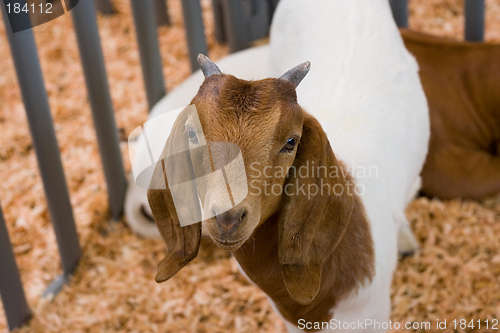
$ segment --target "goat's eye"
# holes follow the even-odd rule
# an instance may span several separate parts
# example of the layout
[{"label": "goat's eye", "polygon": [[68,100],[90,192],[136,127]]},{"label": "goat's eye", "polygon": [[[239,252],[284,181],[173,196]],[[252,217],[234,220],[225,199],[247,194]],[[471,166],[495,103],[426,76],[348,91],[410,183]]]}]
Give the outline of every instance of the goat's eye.
[{"label": "goat's eye", "polygon": [[194,144],[198,144],[198,139],[196,133],[192,128],[188,128],[188,134],[190,142]]},{"label": "goat's eye", "polygon": [[289,152],[293,151],[295,147],[297,142],[296,139],[292,138],[289,138],[286,143],[281,150],[281,152]]}]

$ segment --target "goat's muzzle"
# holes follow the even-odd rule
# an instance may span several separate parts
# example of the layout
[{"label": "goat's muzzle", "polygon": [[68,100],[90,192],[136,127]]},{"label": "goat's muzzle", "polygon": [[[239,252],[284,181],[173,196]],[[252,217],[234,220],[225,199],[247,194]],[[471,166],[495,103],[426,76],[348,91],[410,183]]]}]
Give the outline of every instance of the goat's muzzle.
[{"label": "goat's muzzle", "polygon": [[[230,210],[215,216],[215,220],[219,233],[218,237],[212,237],[217,245],[227,250],[234,250],[238,248],[243,244],[246,239],[240,237],[238,232],[243,224],[245,224],[247,217],[247,210],[243,208],[234,208]],[[241,239],[236,239],[238,237]]]}]

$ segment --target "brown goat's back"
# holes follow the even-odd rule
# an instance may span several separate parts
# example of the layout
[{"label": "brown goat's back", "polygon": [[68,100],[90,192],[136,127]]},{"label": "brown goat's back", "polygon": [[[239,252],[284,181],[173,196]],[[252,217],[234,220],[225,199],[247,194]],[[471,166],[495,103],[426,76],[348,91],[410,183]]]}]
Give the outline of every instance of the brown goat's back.
[{"label": "brown goat's back", "polygon": [[428,155],[422,173],[422,193],[428,196],[449,199],[458,197],[466,199],[480,199],[500,193],[500,45],[496,45],[480,43],[460,42],[407,30],[401,30],[406,47],[417,59],[420,69],[419,73],[428,102],[431,121],[431,135]]}]

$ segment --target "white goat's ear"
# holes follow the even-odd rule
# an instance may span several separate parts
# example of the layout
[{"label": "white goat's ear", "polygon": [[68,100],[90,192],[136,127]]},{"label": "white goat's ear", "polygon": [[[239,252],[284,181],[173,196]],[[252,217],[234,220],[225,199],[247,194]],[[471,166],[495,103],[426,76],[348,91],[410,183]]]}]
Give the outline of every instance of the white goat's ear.
[{"label": "white goat's ear", "polygon": [[296,88],[307,74],[309,72],[310,68],[311,65],[309,61],[307,61],[295,67],[283,74],[280,78],[282,80],[292,83],[294,86]]},{"label": "white goat's ear", "polygon": [[[335,177],[320,171],[316,172],[310,177],[301,177],[299,172],[291,173],[285,186],[289,188],[288,192],[293,194],[283,196],[283,208],[279,216],[279,232],[278,255],[286,288],[292,298],[300,304],[310,304],[319,292],[322,280],[322,268],[325,261],[331,254],[340,242],[350,221],[354,203],[353,195],[348,189],[348,185],[328,141],[326,134],[316,119],[305,113],[302,135],[293,166],[296,170],[313,165],[318,170],[327,170],[329,174],[332,167],[338,168]],[[309,189],[312,187],[317,188],[316,195],[310,195],[299,188]]]},{"label": "white goat's ear", "polygon": [[[167,251],[165,258],[160,262],[157,269],[156,282],[163,282],[172,277],[188,263],[196,257],[199,249],[201,237],[201,222],[181,227],[178,215],[186,212],[177,212],[167,177],[171,177],[171,186],[180,181],[196,179],[189,153],[181,154],[174,154],[175,151],[189,151],[189,144],[185,127],[187,116],[186,110],[180,114],[173,127],[163,152],[155,168],[147,194],[149,203],[158,229],[166,245]],[[183,194],[187,197],[182,199],[189,202],[198,202],[195,190]],[[172,171],[166,172],[165,164]],[[194,211],[197,207],[191,207]]]},{"label": "white goat's ear", "polygon": [[207,78],[214,74],[222,74],[222,73],[218,66],[206,56],[202,54],[198,54],[197,59],[198,63],[205,77],[206,78]]}]

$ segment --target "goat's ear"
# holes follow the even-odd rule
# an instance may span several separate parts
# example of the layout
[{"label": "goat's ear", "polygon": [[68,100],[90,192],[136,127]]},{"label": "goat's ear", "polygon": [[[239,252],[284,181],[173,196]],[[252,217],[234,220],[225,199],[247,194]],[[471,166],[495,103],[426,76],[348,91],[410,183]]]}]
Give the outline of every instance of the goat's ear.
[{"label": "goat's ear", "polygon": [[196,221],[201,221],[201,215],[195,188],[180,191],[176,191],[176,203],[183,202],[177,212],[172,193],[172,186],[186,184],[194,186],[192,182],[195,178],[190,156],[189,145],[185,127],[188,110],[184,110],[179,116],[174,125],[163,152],[155,167],[147,195],[156,225],[167,247],[167,253],[165,257],[159,264],[157,269],[156,282],[163,282],[172,277],[188,263],[197,256],[201,238],[201,222],[187,225],[181,226],[178,214],[189,215],[191,219],[196,218]]},{"label": "goat's ear", "polygon": [[158,265],[155,279],[158,283],[170,279],[188,263],[196,257],[198,252],[201,236],[201,223],[181,227],[169,189],[165,190],[150,189],[148,192],[148,200],[152,210],[155,221],[162,237],[167,246],[167,254]]},{"label": "goat's ear", "polygon": [[[304,119],[303,132],[293,166],[286,183],[287,191],[283,198],[284,205],[279,218],[279,242],[278,253],[285,285],[291,297],[300,304],[310,304],[319,292],[322,279],[322,267],[325,260],[336,248],[343,236],[351,217],[354,201],[339,164],[331,148],[325,133],[316,119],[306,113]],[[308,171],[306,177],[299,177],[305,172],[299,172],[301,166],[314,169]]]}]

